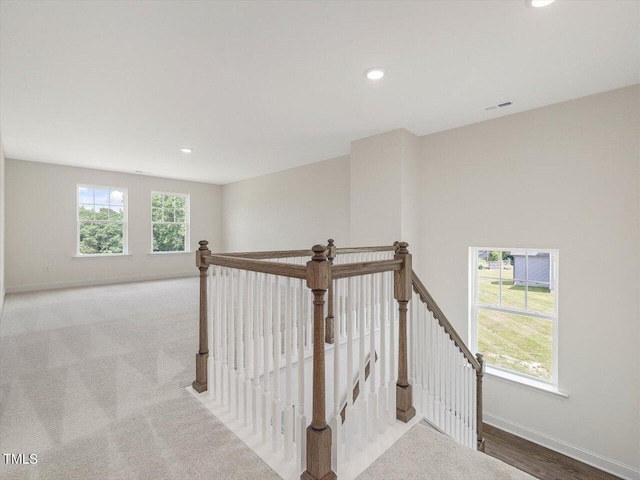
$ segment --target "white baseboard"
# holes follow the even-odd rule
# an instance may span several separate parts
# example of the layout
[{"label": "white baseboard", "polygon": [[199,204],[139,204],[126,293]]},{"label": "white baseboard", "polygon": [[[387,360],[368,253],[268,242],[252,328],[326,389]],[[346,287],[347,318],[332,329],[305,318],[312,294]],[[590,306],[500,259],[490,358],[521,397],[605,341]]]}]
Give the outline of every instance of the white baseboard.
[{"label": "white baseboard", "polygon": [[484,422],[490,425],[523,438],[589,465],[627,480],[640,480],[640,469],[635,468],[612,459],[568,443],[545,434],[490,413],[484,412],[483,417]]},{"label": "white baseboard", "polygon": [[6,293],[18,293],[58,289],[67,288],[71,288],[87,286],[94,286],[145,281],[148,281],[199,276],[198,270],[187,272],[178,272],[159,274],[138,275],[123,277],[116,277],[95,279],[72,281],[48,283],[44,284],[25,285],[6,288]]}]

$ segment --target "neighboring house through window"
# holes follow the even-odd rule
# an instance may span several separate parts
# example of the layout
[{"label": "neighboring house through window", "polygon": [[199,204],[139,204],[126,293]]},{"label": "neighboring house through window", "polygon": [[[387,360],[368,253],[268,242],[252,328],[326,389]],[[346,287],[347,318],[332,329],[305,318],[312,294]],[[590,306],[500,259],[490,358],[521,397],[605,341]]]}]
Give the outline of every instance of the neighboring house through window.
[{"label": "neighboring house through window", "polygon": [[77,185],[77,254],[81,256],[86,255],[111,255],[126,254],[128,249],[127,242],[127,192],[126,188],[84,185]]},{"label": "neighboring house through window", "polygon": [[152,208],[152,250],[155,253],[182,252],[189,252],[189,195],[185,194],[156,192],[152,192],[151,204]]},{"label": "neighboring house through window", "polygon": [[471,269],[470,288],[471,305],[470,316],[471,345],[483,354],[488,367],[552,384],[557,385],[558,262],[558,252],[554,250],[470,248],[470,265]]}]

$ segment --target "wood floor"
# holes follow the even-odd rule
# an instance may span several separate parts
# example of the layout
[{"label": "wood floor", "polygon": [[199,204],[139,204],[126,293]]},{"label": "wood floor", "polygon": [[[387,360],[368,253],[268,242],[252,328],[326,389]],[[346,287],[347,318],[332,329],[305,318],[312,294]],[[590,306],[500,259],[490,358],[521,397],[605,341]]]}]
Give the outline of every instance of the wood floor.
[{"label": "wood floor", "polygon": [[561,454],[489,425],[483,423],[483,429],[485,440],[485,452],[489,455],[528,473],[541,480],[615,480],[619,478]]}]

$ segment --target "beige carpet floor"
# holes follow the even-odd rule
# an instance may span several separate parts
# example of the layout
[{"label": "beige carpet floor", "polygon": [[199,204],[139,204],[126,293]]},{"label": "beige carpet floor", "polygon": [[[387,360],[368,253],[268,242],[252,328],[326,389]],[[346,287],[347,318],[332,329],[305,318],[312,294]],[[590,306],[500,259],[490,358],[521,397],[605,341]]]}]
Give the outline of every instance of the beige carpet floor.
[{"label": "beige carpet floor", "polygon": [[[183,388],[193,380],[197,336],[198,284],[196,278],[182,279],[8,295],[0,324],[0,453],[38,454],[36,465],[6,465],[0,456],[0,478],[9,480],[22,479],[88,480],[116,479],[278,479],[277,475]],[[428,478],[517,479],[528,477],[496,460],[464,449],[428,428],[420,426],[415,428],[364,473],[360,479]]]}]

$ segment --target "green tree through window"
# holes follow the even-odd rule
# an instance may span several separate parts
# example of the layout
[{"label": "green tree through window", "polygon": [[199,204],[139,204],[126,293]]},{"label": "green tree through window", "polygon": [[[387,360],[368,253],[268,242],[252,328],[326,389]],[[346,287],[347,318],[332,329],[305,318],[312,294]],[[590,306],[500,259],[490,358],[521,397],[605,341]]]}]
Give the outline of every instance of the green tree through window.
[{"label": "green tree through window", "polygon": [[152,193],[152,232],[153,252],[183,252],[187,251],[188,243],[188,217],[189,199],[188,195],[176,194]]},{"label": "green tree through window", "polygon": [[79,237],[78,252],[83,255],[110,254],[121,254],[126,252],[125,217],[125,194],[124,189],[120,189],[105,187],[90,187],[78,186],[78,220],[79,226],[78,231]]}]

